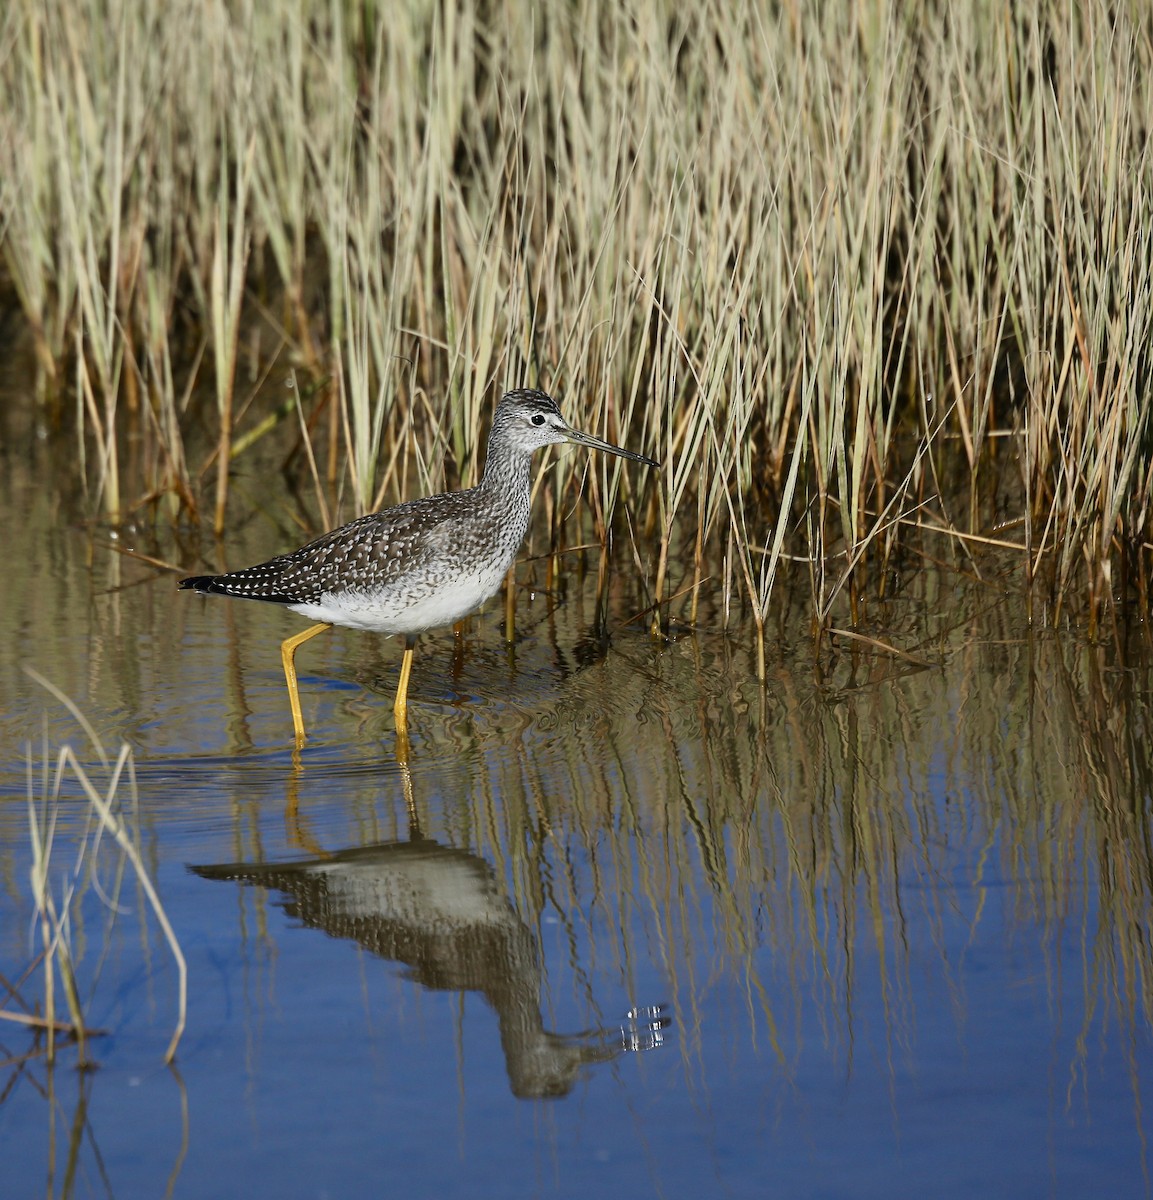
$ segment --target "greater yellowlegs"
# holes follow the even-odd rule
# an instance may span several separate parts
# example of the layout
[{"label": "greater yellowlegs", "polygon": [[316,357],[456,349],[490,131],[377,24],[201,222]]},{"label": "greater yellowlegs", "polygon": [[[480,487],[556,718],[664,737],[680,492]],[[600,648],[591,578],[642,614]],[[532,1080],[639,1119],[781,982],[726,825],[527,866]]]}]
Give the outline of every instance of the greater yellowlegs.
[{"label": "greater yellowlegs", "polygon": [[498,590],[528,529],[530,503],[530,463],[533,452],[549,444],[572,442],[656,467],[654,460],[571,428],[553,399],[540,391],[525,389],[505,393],[495,411],[482,481],[474,488],[416,499],[354,520],[297,550],[243,570],[215,576],[195,576],[180,580],[180,588],[280,604],[319,623],[282,641],[281,652],[298,746],[306,738],[293,659],[298,646],[334,625],[387,634],[404,634],[406,641],[394,707],[397,731],[404,734],[407,723],[407,692],[416,635],[457,622],[474,611]]}]

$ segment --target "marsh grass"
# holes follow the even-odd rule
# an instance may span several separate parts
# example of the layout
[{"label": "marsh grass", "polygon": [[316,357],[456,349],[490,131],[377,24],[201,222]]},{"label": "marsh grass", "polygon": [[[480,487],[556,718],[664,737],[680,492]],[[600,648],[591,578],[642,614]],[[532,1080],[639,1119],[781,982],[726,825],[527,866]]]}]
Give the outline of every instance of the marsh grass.
[{"label": "marsh grass", "polygon": [[[139,845],[139,809],[132,752],[125,743],[111,760],[98,736],[76,705],[49,681],[30,668],[24,670],[72,713],[96,754],[98,772],[86,767],[68,743],[53,755],[45,743],[38,770],[29,750],[27,796],[32,859],[31,880],[41,946],[37,962],[43,985],[43,1001],[38,1011],[26,1004],[23,1012],[0,1011],[0,1016],[43,1031],[46,1062],[55,1062],[58,1035],[64,1033],[75,1042],[79,1067],[93,1065],[87,1042],[94,1032],[87,1027],[80,971],[91,939],[80,914],[89,892],[97,897],[107,913],[97,964],[84,971],[94,989],[107,955],[114,925],[126,912],[121,900],[128,866],[135,876],[139,901],[148,904],[173,956],[178,971],[178,1010],[176,1026],[164,1057],[171,1064],[185,1026],[187,1005],[187,974],[184,956],[145,865]],[[60,865],[59,828],[65,792],[78,787],[89,807],[89,817],[75,846],[72,866]],[[60,990],[68,1019],[59,1020]],[[18,988],[7,988],[9,999],[20,1000]],[[107,836],[116,846],[111,856],[104,842]]]},{"label": "marsh grass", "polygon": [[[965,993],[975,947],[1043,945],[1050,1006],[1070,980],[1086,1002],[1058,1073],[1071,1092],[1083,1085],[1097,1019],[1133,1033],[1153,1021],[1153,961],[1146,934],[1153,912],[1153,856],[1147,799],[1153,782],[1148,706],[1149,658],[1071,636],[1031,631],[1021,612],[988,603],[983,583],[928,569],[918,582],[937,640],[919,651],[947,654],[950,670],[929,670],[900,656],[860,653],[850,641],[817,683],[802,645],[770,646],[767,690],[752,683],[752,650],[715,637],[682,638],[647,655],[638,642],[573,685],[499,768],[443,804],[434,789],[413,788],[426,833],[466,842],[511,880],[517,908],[539,924],[543,912],[564,931],[557,949],[577,960],[586,951],[589,976],[610,969],[627,980],[646,953],[659,956],[682,1052],[696,1083],[703,1066],[700,1042],[724,1019],[716,1008],[722,976],[737,980],[749,1023],[787,1078],[794,1068],[784,1048],[808,1019],[851,1060],[865,1042],[886,1045],[894,1075],[901,1071],[898,1047],[915,1043],[926,1016],[917,999],[925,974],[940,973],[960,1027],[988,1021]],[[892,620],[894,636],[909,645],[927,623],[902,597]],[[877,1043],[862,1036],[865,1013],[879,994],[887,1032]],[[464,734],[441,727],[442,753]]]},{"label": "marsh grass", "polygon": [[654,624],[695,617],[702,587],[718,589],[727,612],[751,615],[762,676],[764,621],[782,568],[809,582],[814,634],[853,624],[926,556],[974,570],[988,538],[1020,545],[1019,583],[1037,614],[1098,622],[1120,602],[1145,602],[1153,460],[1147,401],[1153,238],[1149,235],[1153,50],[1142,4],[951,5],[935,0],[880,5],[638,4],[443,5],[415,0],[385,8],[306,0],[291,6],[133,0],[15,0],[0,18],[0,286],[23,311],[39,367],[39,404],[69,398],[93,510],[112,520],[210,511],[217,534],[229,523],[228,469],[238,446],[292,413],[281,388],[291,366],[299,371],[304,464],[326,524],[426,488],[476,481],[487,413],[501,388],[532,382],[558,392],[574,422],[663,459],[654,479],[602,463],[586,470],[578,455],[560,459],[542,478],[554,551],[587,519],[598,538],[618,527],[623,498],[658,607]]}]

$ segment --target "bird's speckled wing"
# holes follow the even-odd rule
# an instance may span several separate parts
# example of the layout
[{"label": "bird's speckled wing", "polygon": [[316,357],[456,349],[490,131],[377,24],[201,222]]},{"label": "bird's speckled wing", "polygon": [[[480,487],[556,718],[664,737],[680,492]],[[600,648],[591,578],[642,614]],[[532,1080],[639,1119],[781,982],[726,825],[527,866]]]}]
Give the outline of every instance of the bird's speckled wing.
[{"label": "bird's speckled wing", "polygon": [[181,581],[181,588],[281,604],[315,621],[382,633],[412,635],[453,623],[475,611],[498,590],[524,536],[528,517],[527,497],[516,493],[511,504],[490,502],[488,495],[479,503],[474,490],[417,499],[352,522],[287,555],[226,575],[193,577]]},{"label": "bird's speckled wing", "polygon": [[466,492],[417,499],[374,514],[365,515],[318,538],[299,549],[245,569],[221,575],[194,577],[181,581],[182,588],[289,605],[310,604],[349,592],[364,593],[403,592],[407,586],[434,583],[453,559],[466,554],[476,538],[476,518],[471,515]]}]

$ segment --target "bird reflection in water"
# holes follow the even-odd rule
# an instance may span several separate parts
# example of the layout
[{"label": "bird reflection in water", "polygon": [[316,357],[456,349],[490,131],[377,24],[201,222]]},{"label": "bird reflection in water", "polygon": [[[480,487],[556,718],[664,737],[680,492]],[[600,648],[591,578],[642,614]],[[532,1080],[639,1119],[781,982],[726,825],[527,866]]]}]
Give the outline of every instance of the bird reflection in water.
[{"label": "bird reflection in water", "polygon": [[566,1096],[587,1064],[610,1061],[622,1052],[652,1049],[662,1044],[669,1020],[663,1005],[631,1008],[619,1026],[566,1035],[545,1030],[540,1003],[542,960],[536,935],[517,913],[491,867],[482,857],[424,838],[414,826],[411,840],[373,845],[295,862],[196,866],[190,868],[203,878],[238,881],[280,891],[285,911],[305,925],[354,940],[380,957],[405,964],[410,979],[426,988],[479,991],[496,1012],[512,1092],[523,1099]]}]

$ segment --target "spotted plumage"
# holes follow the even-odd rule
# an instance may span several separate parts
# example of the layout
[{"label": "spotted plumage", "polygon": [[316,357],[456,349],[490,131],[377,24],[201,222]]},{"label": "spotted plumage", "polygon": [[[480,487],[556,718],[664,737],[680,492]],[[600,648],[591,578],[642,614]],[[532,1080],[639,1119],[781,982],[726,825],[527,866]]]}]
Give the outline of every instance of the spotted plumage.
[{"label": "spotted plumage", "polygon": [[570,428],[553,399],[542,392],[526,389],[504,394],[494,415],[483,478],[475,488],[417,499],[356,519],[295,551],[242,570],[214,576],[194,576],[179,581],[182,589],[278,603],[321,624],[284,642],[282,652],[298,743],[304,736],[292,660],[296,647],[310,636],[333,624],[386,634],[404,634],[408,640],[395,710],[402,723],[413,639],[417,634],[461,620],[495,594],[514,559],[528,527],[531,489],[530,469],[533,452],[549,444],[572,442],[652,465],[654,461]]}]

